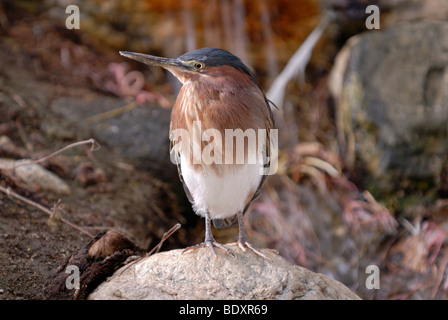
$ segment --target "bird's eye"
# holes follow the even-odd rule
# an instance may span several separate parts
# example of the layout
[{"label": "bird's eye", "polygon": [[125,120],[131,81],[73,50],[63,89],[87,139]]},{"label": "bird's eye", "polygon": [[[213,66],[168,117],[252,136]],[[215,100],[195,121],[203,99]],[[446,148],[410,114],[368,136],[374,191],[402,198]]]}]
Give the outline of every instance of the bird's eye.
[{"label": "bird's eye", "polygon": [[200,70],[201,69],[204,67],[204,64],[200,62],[195,62],[194,65],[193,65],[196,70]]}]

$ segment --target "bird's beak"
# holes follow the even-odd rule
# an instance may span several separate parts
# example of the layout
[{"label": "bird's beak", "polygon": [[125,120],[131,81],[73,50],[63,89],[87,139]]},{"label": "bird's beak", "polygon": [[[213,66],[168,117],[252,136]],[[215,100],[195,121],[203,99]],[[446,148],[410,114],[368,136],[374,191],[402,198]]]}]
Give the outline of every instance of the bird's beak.
[{"label": "bird's beak", "polygon": [[143,63],[148,65],[157,66],[164,68],[174,73],[177,73],[174,71],[180,71],[186,67],[181,60],[155,56],[139,53],[123,51],[119,51],[120,55],[129,58]]}]

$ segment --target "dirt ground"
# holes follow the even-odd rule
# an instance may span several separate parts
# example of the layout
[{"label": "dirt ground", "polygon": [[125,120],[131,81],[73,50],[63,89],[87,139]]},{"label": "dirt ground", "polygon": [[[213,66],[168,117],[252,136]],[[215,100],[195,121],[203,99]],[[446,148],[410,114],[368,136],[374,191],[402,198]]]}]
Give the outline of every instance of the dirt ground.
[{"label": "dirt ground", "polygon": [[[98,141],[101,147],[98,151],[90,152],[90,145],[75,147],[45,161],[42,165],[69,185],[71,193],[67,195],[49,192],[38,185],[29,185],[0,171],[0,187],[10,190],[51,210],[59,202],[57,216],[51,219],[47,213],[4,192],[0,192],[0,299],[43,299],[45,287],[52,278],[56,269],[64,260],[89,241],[90,237],[59,220],[58,216],[67,220],[93,235],[105,230],[116,230],[134,240],[141,248],[149,249],[160,241],[162,234],[178,222],[185,226],[164,243],[164,250],[197,241],[193,236],[186,237],[186,228],[189,222],[185,219],[182,201],[172,192],[177,189],[156,178],[146,170],[139,170],[132,160],[108,146],[107,142]],[[77,68],[65,70],[57,63],[53,63],[51,59],[59,59],[60,51],[52,50],[51,45],[65,41],[70,46],[72,42],[56,31],[49,29],[45,39],[38,43],[33,40],[32,23],[25,18],[22,23],[13,24],[7,35],[3,35],[0,42],[0,136],[8,141],[0,146],[0,158],[21,159],[40,159],[74,142],[92,138],[92,130],[51,111],[52,102],[61,97],[76,97],[80,103],[92,96],[117,101],[123,105],[127,102],[98,91]],[[101,58],[100,52],[92,50],[94,57],[90,71],[99,70],[108,62],[106,57],[103,63],[93,64]],[[195,226],[197,219],[191,214],[191,226]],[[45,21],[37,25],[45,27]]]},{"label": "dirt ground", "polygon": [[[89,152],[90,146],[74,148],[45,162],[43,166],[55,173],[70,186],[71,195],[54,194],[45,190],[40,190],[39,186],[29,186],[1,174],[0,179],[1,186],[11,190],[50,209],[59,201],[61,210],[57,211],[62,217],[94,235],[101,231],[114,229],[134,240],[142,248],[149,248],[159,241],[163,233],[178,222],[185,224],[186,220],[181,216],[177,198],[168,186],[147,172],[139,171],[132,162],[101,143],[101,149],[95,152]],[[0,193],[0,271],[0,299],[42,299],[44,288],[60,264],[75,251],[91,239],[88,236],[57,219],[49,219],[48,214],[5,193]],[[1,96],[0,113],[7,116],[1,120],[1,135],[7,136],[12,140],[13,149],[3,148],[0,153],[2,157],[13,158],[19,156],[26,158],[38,158],[42,155],[47,155],[69,144],[67,139],[57,134],[51,137],[40,135],[43,131],[39,126],[47,121],[40,119],[45,113],[45,105],[37,101],[34,105],[43,109],[37,111],[27,102],[34,97],[31,91],[14,92],[14,96],[24,100],[23,108],[10,100],[6,89]],[[184,230],[181,230],[166,242],[166,248],[186,241]],[[64,119],[56,117],[53,121],[64,129]],[[42,90],[41,82],[34,90]],[[22,146],[27,144],[33,147],[29,150]],[[10,82],[4,81],[2,86],[8,86]],[[16,130],[19,122],[21,133]],[[13,67],[9,66],[8,72],[13,71]],[[2,78],[6,74],[1,70]],[[80,134],[87,137],[88,133]],[[70,92],[70,88],[63,90]]]},{"label": "dirt ground", "polygon": [[[13,181],[2,175],[0,179],[2,187],[8,187],[15,192],[50,209],[59,201],[61,210],[57,212],[65,219],[94,235],[105,230],[116,230],[132,239],[142,248],[149,248],[159,241],[163,233],[179,221],[185,224],[185,219],[180,214],[177,198],[164,183],[145,172],[137,170],[128,159],[123,159],[104,144],[99,151],[87,155],[83,147],[68,151],[69,155],[57,156],[44,165],[61,176],[69,185],[71,190],[71,195],[60,195],[41,190],[32,186],[28,189],[17,181]],[[57,267],[68,257],[90,240],[88,236],[57,219],[49,219],[48,214],[5,193],[0,193],[0,285],[0,299],[43,299],[43,288],[51,279]],[[65,144],[64,138],[54,137],[49,141],[43,142],[45,146],[34,147],[37,153],[41,152],[49,154]],[[23,125],[24,135],[28,139],[36,129],[30,124],[36,120],[19,114],[14,118]],[[181,230],[165,243],[165,249],[186,242],[185,230]],[[1,114],[11,114],[13,107],[7,103],[1,103],[0,110]],[[16,140],[16,132],[8,132],[17,145],[22,145],[20,138]],[[35,153],[22,150],[33,158]],[[3,154],[3,156],[13,156],[13,154]],[[59,119],[61,126],[64,120]]]}]

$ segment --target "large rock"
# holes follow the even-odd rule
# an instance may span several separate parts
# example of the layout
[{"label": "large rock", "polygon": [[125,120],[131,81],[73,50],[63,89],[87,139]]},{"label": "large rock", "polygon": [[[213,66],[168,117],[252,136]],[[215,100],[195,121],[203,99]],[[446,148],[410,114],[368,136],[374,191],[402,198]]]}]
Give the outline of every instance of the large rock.
[{"label": "large rock", "polygon": [[366,13],[367,6],[374,5],[378,7],[380,14],[380,28],[382,29],[391,27],[400,23],[428,20],[448,21],[448,1],[444,0],[432,0],[428,1],[416,0],[322,0],[324,8],[331,10],[333,14],[334,22],[332,29],[332,34],[336,29],[344,37],[361,32],[366,31],[366,20],[373,12]]},{"label": "large rock", "polygon": [[444,180],[443,176],[448,166],[448,24],[440,22],[420,22],[412,24],[402,24],[383,31],[369,31],[351,38],[338,55],[330,80],[330,88],[335,99],[337,111],[337,124],[342,150],[349,165],[353,165],[355,161],[361,160],[368,172],[374,179],[376,189],[387,192],[398,187],[406,187],[410,185],[424,189],[441,186],[437,184]]},{"label": "large rock", "polygon": [[400,23],[405,22],[424,20],[431,20],[448,21],[448,2],[445,0],[432,0],[428,1],[414,0],[374,0],[372,4],[377,4],[381,12],[382,27],[389,26]]},{"label": "large rock", "polygon": [[265,249],[261,251],[271,259],[266,260],[251,252],[244,253],[234,244],[227,244],[235,256],[227,255],[217,248],[218,258],[214,257],[209,248],[203,248],[184,254],[182,249],[159,253],[140,260],[133,264],[127,265],[115,272],[113,276],[99,286],[90,294],[89,299],[359,299],[359,297],[342,284],[321,274],[317,274],[296,265],[292,265],[283,258],[270,250]]},{"label": "large rock", "polygon": [[[158,177],[168,180],[178,181],[177,167],[170,162],[169,147],[169,134],[170,110],[155,106],[140,106],[112,117],[107,117],[93,121],[88,121],[93,117],[130,104],[123,99],[111,97],[105,97],[90,93],[85,97],[59,97],[52,102],[51,109],[54,113],[64,116],[67,121],[74,123],[78,126],[85,125],[101,143],[106,143],[123,154],[134,162],[140,169],[147,170]],[[46,131],[57,130],[62,130],[61,128],[45,127]]]}]

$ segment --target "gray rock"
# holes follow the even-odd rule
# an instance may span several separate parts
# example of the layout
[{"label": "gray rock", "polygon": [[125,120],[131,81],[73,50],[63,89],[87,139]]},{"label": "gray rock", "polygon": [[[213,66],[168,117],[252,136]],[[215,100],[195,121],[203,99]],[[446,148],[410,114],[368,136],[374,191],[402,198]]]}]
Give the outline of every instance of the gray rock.
[{"label": "gray rock", "polygon": [[[369,31],[351,38],[338,55],[330,79],[330,89],[336,102],[339,140],[348,164],[352,166],[356,160],[361,160],[369,172],[375,179],[376,187],[382,191],[390,191],[405,179],[416,181],[433,181],[436,185],[448,161],[448,24],[440,22],[421,22],[412,24],[402,24],[383,31]],[[421,184],[427,189],[428,184]]]},{"label": "gray rock", "polygon": [[155,106],[140,106],[112,117],[106,117],[97,121],[88,121],[92,117],[130,104],[126,100],[112,97],[106,97],[90,94],[86,97],[61,97],[54,100],[51,106],[53,112],[63,116],[67,121],[92,131],[93,136],[101,142],[105,143],[132,160],[140,169],[148,170],[158,177],[169,180],[177,179],[177,167],[170,162],[169,147],[169,135],[170,110]]},{"label": "gray rock", "polygon": [[[26,159],[18,160],[4,159],[0,158],[0,168],[5,169],[3,173],[8,174],[10,178],[20,183],[24,183],[30,187],[38,186],[43,191],[53,192],[54,194],[67,195],[71,193],[69,186],[60,178],[55,174],[47,170],[38,164],[31,163],[31,160]],[[5,168],[11,168],[8,170]]]},{"label": "gray rock", "polygon": [[233,257],[224,253],[218,249],[218,258],[214,257],[209,248],[203,248],[184,254],[182,249],[159,253],[117,270],[114,275],[101,284],[89,295],[88,299],[231,299],[359,299],[359,297],[342,284],[321,274],[317,274],[299,266],[292,265],[280,256],[267,249],[261,249],[271,260],[266,260],[249,251],[244,253],[234,244],[225,245],[236,255]]},{"label": "gray rock", "polygon": [[331,27],[330,34],[337,32],[344,37],[356,34],[357,33],[366,31],[366,20],[373,12],[366,13],[367,6],[374,5],[378,7],[380,15],[379,20],[381,29],[389,28],[400,23],[420,21],[425,20],[448,21],[448,1],[444,0],[432,0],[428,1],[416,0],[322,0],[322,5],[324,9],[329,10],[333,13],[334,23]]},{"label": "gray rock", "polygon": [[445,0],[432,0],[428,1],[414,0],[379,0],[377,4],[381,11],[381,15],[382,27],[389,26],[400,23],[422,20],[433,20],[448,21],[448,2]]}]

